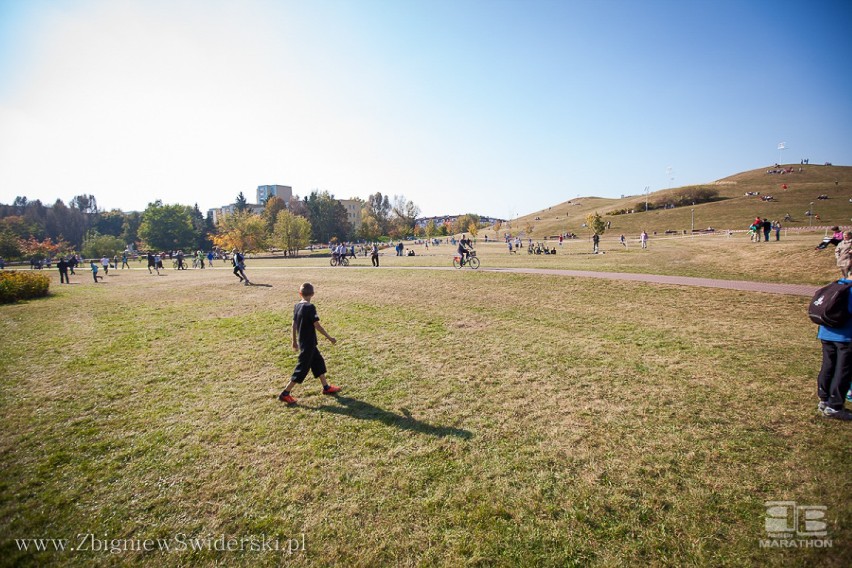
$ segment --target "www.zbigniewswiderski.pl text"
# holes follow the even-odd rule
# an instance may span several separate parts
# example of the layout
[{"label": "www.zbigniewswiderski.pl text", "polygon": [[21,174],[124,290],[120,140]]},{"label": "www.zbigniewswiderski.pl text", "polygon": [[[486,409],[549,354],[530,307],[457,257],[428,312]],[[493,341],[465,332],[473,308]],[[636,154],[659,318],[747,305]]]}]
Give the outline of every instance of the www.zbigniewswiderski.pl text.
[{"label": "www.zbigniewswiderski.pl text", "polygon": [[286,554],[292,554],[305,551],[305,535],[301,534],[298,538],[285,538],[263,534],[238,537],[230,537],[223,534],[215,535],[211,534],[196,536],[179,533],[171,537],[161,538],[110,538],[106,534],[102,536],[91,533],[76,534],[75,539],[39,538],[25,538],[15,539],[19,551],[38,552],[69,552],[110,553],[114,554],[130,552],[184,552],[203,551],[226,552],[282,552]]}]

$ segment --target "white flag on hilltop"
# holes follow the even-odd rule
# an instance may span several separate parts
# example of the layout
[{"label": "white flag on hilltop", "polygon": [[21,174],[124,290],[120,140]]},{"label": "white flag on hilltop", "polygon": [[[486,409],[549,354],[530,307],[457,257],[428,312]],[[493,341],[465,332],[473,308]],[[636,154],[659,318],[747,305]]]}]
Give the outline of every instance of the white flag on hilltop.
[{"label": "white flag on hilltop", "polygon": [[786,149],[786,142],[780,142],[778,145],[777,149],[780,150]]}]

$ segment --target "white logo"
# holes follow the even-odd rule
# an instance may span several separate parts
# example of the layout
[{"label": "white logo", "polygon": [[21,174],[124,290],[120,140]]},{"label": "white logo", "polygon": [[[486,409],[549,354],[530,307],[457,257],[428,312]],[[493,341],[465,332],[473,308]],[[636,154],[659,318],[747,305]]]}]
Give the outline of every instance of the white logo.
[{"label": "white logo", "polygon": [[826,538],[828,534],[826,519],[827,507],[819,505],[799,505],[794,501],[766,501],[765,530],[768,540],[760,540],[760,547],[765,548],[777,547],[782,548],[796,548],[800,547],[821,548],[832,546],[832,541]]},{"label": "white logo", "polygon": [[819,306],[823,303],[825,296],[821,296],[816,300],[813,303],[814,306]]}]

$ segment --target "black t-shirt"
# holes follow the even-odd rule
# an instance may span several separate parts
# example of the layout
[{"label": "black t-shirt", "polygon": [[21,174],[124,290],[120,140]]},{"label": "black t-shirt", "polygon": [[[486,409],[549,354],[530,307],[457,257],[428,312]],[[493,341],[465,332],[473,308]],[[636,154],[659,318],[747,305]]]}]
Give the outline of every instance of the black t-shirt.
[{"label": "black t-shirt", "polygon": [[316,308],[313,304],[306,302],[300,302],[294,306],[294,315],[293,320],[296,326],[298,335],[298,343],[300,348],[304,349],[316,346],[318,342],[316,332],[314,325],[319,319]]}]

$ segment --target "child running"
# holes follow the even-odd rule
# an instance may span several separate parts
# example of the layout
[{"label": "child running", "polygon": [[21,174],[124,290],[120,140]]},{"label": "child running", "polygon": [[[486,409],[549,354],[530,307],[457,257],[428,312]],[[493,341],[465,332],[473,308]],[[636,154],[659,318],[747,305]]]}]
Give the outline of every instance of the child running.
[{"label": "child running", "polygon": [[316,308],[311,302],[315,290],[311,283],[305,283],[300,287],[299,294],[302,300],[295,305],[292,329],[292,341],[293,349],[299,351],[298,362],[289,382],[278,398],[282,402],[294,405],[297,401],[291,394],[292,389],[298,384],[302,383],[310,370],[323,386],[323,394],[331,395],[340,391],[340,387],[330,385],[327,381],[325,375],[327,371],[324,360],[318,349],[317,340],[317,332],[321,333],[334,345],[337,340],[328,334],[320,323]]},{"label": "child running", "polygon": [[90,261],[90,265],[92,272],[94,281],[97,285],[99,277],[103,281],[103,277],[98,275],[98,266],[94,260]]}]

